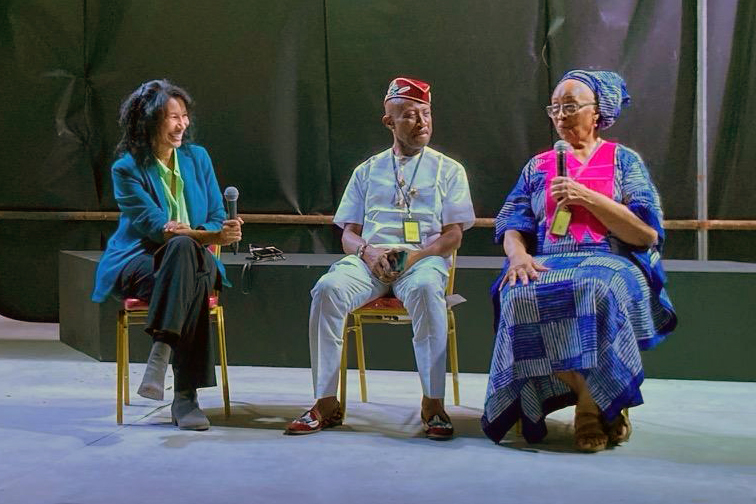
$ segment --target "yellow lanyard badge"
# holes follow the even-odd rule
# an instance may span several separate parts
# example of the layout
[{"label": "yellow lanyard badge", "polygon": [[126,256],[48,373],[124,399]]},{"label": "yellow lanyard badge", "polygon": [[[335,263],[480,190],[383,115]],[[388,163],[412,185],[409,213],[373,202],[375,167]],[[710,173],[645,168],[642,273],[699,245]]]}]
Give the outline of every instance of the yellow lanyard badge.
[{"label": "yellow lanyard badge", "polygon": [[420,234],[420,224],[418,220],[413,219],[409,218],[405,218],[403,221],[403,226],[404,242],[407,243],[417,244],[421,243]]},{"label": "yellow lanyard badge", "polygon": [[567,206],[561,208],[555,213],[550,229],[550,233],[556,236],[562,237],[566,235],[568,230],[572,215],[572,213]]},{"label": "yellow lanyard badge", "polygon": [[415,195],[416,191],[413,185],[425,150],[423,150],[417,160],[413,174],[409,184],[409,191],[405,192],[404,185],[404,180],[400,180],[396,163],[395,156],[392,151],[392,161],[394,170],[397,189],[401,195],[401,202],[406,205],[407,213],[407,218],[403,218],[403,235],[404,243],[413,244],[421,244],[420,222],[412,218],[411,209],[411,200]]}]

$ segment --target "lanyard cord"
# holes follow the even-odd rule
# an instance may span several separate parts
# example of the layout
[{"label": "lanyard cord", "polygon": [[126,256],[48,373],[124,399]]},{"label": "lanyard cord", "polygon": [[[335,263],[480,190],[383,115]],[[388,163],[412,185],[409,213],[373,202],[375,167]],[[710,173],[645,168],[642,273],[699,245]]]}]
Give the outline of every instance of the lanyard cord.
[{"label": "lanyard cord", "polygon": [[[396,162],[395,155],[392,150],[391,157],[392,155],[392,160],[395,177],[395,180],[397,188],[404,198],[407,208],[407,212],[409,217],[411,218],[411,208],[410,210],[411,202],[411,190],[406,194],[399,180],[397,167]],[[413,173],[412,177],[408,186],[411,189],[418,171],[420,162],[421,162],[424,153],[424,149],[423,149],[415,165],[415,169]]]}]

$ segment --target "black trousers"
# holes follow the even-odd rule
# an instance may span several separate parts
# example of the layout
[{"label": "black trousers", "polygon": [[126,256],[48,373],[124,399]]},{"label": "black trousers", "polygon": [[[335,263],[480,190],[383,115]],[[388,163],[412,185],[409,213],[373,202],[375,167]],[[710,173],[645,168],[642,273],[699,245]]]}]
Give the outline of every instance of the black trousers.
[{"label": "black trousers", "polygon": [[135,258],[121,271],[116,285],[117,293],[124,297],[132,297],[149,301],[149,308],[146,331],[156,341],[162,341],[172,346],[175,387],[176,391],[216,386],[213,341],[209,313],[208,298],[218,278],[217,267],[209,251],[193,239],[185,236],[173,237],[152,255],[146,253]]}]

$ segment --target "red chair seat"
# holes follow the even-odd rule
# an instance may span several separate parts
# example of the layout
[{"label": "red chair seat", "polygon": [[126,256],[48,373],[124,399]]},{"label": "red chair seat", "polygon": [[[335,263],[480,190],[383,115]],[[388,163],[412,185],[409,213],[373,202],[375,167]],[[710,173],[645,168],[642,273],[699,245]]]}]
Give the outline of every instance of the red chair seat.
[{"label": "red chair seat", "polygon": [[398,298],[394,297],[381,297],[367,303],[360,308],[363,309],[404,309],[402,302]]},{"label": "red chair seat", "polygon": [[123,308],[128,311],[147,310],[148,308],[148,302],[137,298],[126,298],[123,303]]},{"label": "red chair seat", "polygon": [[[136,298],[126,298],[123,303],[123,309],[127,311],[135,311],[148,310],[149,302]],[[218,296],[214,295],[210,295],[208,299],[208,303],[210,308],[214,308],[218,306]]]}]

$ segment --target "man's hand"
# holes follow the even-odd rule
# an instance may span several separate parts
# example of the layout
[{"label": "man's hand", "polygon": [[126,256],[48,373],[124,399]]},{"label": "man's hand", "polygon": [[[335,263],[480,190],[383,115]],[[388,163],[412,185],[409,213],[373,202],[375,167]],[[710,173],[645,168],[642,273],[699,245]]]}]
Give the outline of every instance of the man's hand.
[{"label": "man's hand", "polygon": [[420,250],[414,250],[412,251],[408,251],[408,255],[405,264],[404,272],[408,270],[418,261],[426,256],[422,254]]},{"label": "man's hand", "polygon": [[392,271],[390,264],[388,260],[387,256],[391,249],[389,249],[367,245],[363,252],[362,258],[372,273],[383,283],[392,283],[399,275],[399,273]]}]

